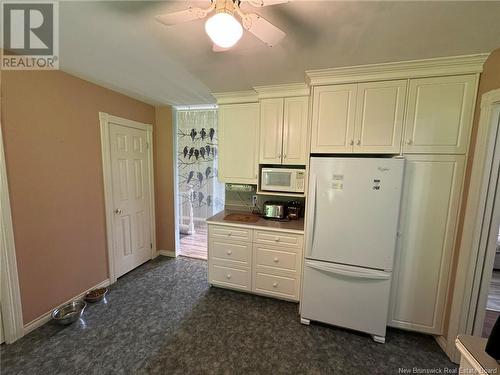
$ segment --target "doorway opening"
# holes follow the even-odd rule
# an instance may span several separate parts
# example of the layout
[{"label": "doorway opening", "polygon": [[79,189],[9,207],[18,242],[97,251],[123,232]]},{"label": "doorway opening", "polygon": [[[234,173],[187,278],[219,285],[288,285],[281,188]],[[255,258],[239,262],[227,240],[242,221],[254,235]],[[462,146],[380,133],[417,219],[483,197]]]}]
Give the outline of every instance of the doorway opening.
[{"label": "doorway opening", "polygon": [[204,107],[188,108],[177,108],[176,115],[176,139],[177,199],[178,205],[177,216],[179,236],[179,255],[200,259],[207,259],[207,228],[206,219],[223,210],[224,206],[224,185],[218,181],[218,142],[217,109],[213,107]]},{"label": "doorway opening", "polygon": [[475,281],[479,287],[473,329],[473,334],[485,338],[489,337],[494,325],[500,316],[500,102],[491,106],[491,114],[490,118],[492,131],[490,138],[491,146],[491,163],[486,170],[487,184],[485,191],[485,203],[479,235],[479,253]]},{"label": "doorway opening", "polygon": [[500,225],[496,231],[497,236],[496,237],[495,250],[493,264],[493,268],[491,272],[491,276],[488,287],[487,303],[486,308],[482,332],[482,337],[488,338],[496,321],[500,315]]}]

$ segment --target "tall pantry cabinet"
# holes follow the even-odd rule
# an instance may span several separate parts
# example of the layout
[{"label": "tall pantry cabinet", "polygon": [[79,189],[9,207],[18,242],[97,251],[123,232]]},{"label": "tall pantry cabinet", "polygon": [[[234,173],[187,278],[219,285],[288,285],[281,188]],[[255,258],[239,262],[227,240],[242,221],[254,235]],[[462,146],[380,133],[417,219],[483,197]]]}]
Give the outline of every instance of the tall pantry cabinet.
[{"label": "tall pantry cabinet", "polygon": [[387,71],[385,66],[368,68],[364,71],[354,67],[352,72],[347,68],[308,72],[312,88],[311,153],[344,154],[403,154],[406,160],[406,166],[391,295],[388,325],[438,335],[443,334],[443,324],[450,283],[450,274],[463,186],[464,172],[470,136],[479,73],[483,62],[478,60],[474,65],[465,63],[460,71],[452,62],[453,72],[442,66],[428,66],[418,70],[412,63],[393,64],[395,71]]}]

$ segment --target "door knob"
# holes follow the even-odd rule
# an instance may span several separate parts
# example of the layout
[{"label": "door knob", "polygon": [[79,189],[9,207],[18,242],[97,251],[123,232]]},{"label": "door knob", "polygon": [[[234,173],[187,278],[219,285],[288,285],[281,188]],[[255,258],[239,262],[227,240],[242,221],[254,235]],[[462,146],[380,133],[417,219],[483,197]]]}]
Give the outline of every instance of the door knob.
[{"label": "door knob", "polygon": [[409,138],[406,142],[407,145],[411,145],[412,144],[412,140],[410,139]]},{"label": "door knob", "polygon": [[123,210],[119,208],[118,208],[114,210],[114,213],[117,214],[122,214],[123,212]]},{"label": "door knob", "polygon": [[358,139],[356,142],[356,145],[360,145],[361,143],[362,142]]}]

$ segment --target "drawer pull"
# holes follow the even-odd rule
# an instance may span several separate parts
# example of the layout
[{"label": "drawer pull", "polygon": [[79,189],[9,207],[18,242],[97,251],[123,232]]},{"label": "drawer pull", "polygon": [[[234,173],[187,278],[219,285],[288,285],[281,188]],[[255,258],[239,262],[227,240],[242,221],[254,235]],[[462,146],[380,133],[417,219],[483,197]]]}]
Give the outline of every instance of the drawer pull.
[{"label": "drawer pull", "polygon": [[278,237],[276,237],[275,240],[275,242],[280,242],[280,238]]},{"label": "drawer pull", "polygon": [[232,254],[232,250],[228,250],[227,253],[227,255],[231,255]]},{"label": "drawer pull", "polygon": [[231,274],[227,274],[226,277],[227,279],[231,279],[232,274],[231,276]]},{"label": "drawer pull", "polygon": [[279,258],[277,257],[276,257],[272,260],[276,263],[280,262],[279,261]]},{"label": "drawer pull", "polygon": [[273,285],[274,288],[277,288],[278,287],[278,283],[276,282],[274,282]]}]

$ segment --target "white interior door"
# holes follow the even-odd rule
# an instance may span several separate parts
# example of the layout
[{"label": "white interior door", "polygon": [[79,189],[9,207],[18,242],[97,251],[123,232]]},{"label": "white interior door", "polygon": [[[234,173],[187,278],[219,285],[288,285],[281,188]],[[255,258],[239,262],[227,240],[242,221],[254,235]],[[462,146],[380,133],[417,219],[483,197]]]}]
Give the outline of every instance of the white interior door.
[{"label": "white interior door", "polygon": [[148,147],[147,138],[147,131],[110,122],[109,129],[112,188],[113,214],[113,250],[115,278],[123,275],[151,258],[152,241],[151,236],[152,230],[150,218],[149,191],[150,191]]}]

